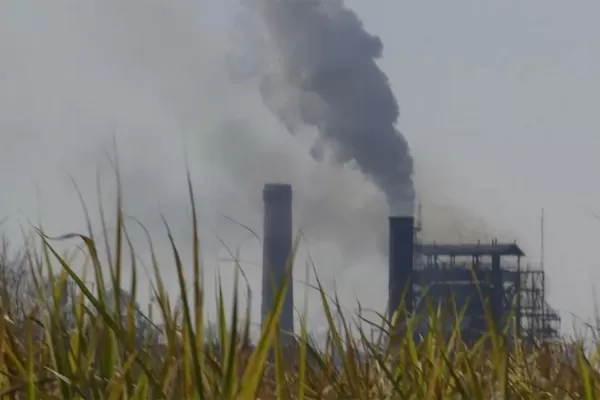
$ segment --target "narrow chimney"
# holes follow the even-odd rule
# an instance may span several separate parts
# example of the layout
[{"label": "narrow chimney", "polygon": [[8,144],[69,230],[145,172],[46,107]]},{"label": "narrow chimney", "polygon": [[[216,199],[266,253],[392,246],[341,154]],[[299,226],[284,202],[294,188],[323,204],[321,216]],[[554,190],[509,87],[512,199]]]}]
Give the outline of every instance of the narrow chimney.
[{"label": "narrow chimney", "polygon": [[[286,268],[292,249],[292,189],[290,184],[276,184],[272,183],[265,185],[263,192],[264,212],[263,257],[262,302],[262,323],[264,324],[273,306],[275,296],[286,273]],[[293,283],[290,279],[280,320],[280,328],[282,332],[293,334]]]},{"label": "narrow chimney", "polygon": [[413,301],[412,276],[414,257],[414,217],[389,217],[389,254],[388,311],[390,319],[402,304],[408,312],[412,312]]}]

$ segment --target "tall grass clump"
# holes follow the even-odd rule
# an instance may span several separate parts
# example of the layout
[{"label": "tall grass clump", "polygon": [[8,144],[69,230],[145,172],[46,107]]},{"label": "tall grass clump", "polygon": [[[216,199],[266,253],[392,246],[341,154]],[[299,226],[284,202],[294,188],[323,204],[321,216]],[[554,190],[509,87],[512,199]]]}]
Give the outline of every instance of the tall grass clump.
[{"label": "tall grass clump", "polygon": [[[193,189],[188,175],[193,251],[191,265],[185,266],[168,224],[164,224],[172,255],[172,265],[160,265],[150,242],[153,277],[152,292],[158,305],[158,317],[148,315],[135,302],[138,289],[136,253],[126,231],[119,187],[114,237],[104,263],[99,253],[99,240],[109,241],[103,211],[103,237],[97,240],[88,219],[88,234],[70,234],[51,239],[42,229],[36,231],[37,245],[29,245],[16,268],[4,259],[0,279],[0,399],[9,399],[411,399],[595,399],[600,389],[598,370],[600,352],[586,350],[575,341],[526,345],[504,333],[490,329],[477,343],[467,345],[462,341],[457,316],[453,329],[441,325],[441,310],[431,307],[425,316],[399,316],[403,329],[401,334],[393,336],[390,321],[382,315],[375,321],[364,317],[359,303],[355,317],[345,317],[336,295],[327,294],[317,278],[317,288],[328,327],[324,343],[312,341],[304,313],[293,345],[282,345],[278,331],[278,320],[291,274],[293,256],[288,263],[289,273],[276,294],[275,304],[257,340],[251,341],[248,310],[239,308],[238,290],[233,291],[232,309],[227,313],[222,289],[217,290],[215,329],[204,329],[206,314],[199,238]],[[56,250],[56,241],[76,240],[88,266],[82,275],[75,272],[72,258]],[[180,301],[172,305],[160,271],[177,272]],[[124,266],[131,265],[131,284],[122,289]],[[418,336],[415,331],[424,319],[428,321],[429,329]],[[92,274],[95,285],[87,285],[87,274]],[[14,291],[17,280],[22,283],[22,290]],[[190,269],[193,273],[191,280],[184,278]],[[238,272],[233,286],[237,289]],[[343,317],[335,323],[334,315]]]}]

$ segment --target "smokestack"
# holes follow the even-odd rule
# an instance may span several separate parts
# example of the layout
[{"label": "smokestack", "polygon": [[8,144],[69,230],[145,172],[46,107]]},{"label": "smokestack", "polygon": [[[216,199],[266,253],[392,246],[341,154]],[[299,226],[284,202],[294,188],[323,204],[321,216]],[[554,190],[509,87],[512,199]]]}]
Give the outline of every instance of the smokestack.
[{"label": "smokestack", "polygon": [[412,312],[413,301],[412,276],[414,257],[414,218],[393,216],[389,218],[389,284],[388,311],[390,319],[403,302],[405,307],[408,312]]},{"label": "smokestack", "polygon": [[[286,273],[286,266],[292,250],[292,189],[290,184],[272,184],[265,184],[263,192],[264,212],[263,257],[262,302],[262,322],[265,323],[267,317],[273,306],[276,293]],[[293,334],[293,282],[290,281],[288,287],[284,304],[280,319],[280,328],[282,332]]]}]

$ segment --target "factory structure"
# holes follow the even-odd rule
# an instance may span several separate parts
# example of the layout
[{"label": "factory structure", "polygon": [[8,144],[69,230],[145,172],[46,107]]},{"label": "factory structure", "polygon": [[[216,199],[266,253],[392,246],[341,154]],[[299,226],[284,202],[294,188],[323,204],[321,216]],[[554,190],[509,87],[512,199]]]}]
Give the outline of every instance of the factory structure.
[{"label": "factory structure", "polygon": [[[441,307],[449,319],[461,314],[461,336],[464,341],[473,342],[490,329],[488,321],[492,320],[496,329],[514,328],[513,332],[520,338],[538,341],[545,341],[557,338],[560,333],[560,316],[548,303],[545,297],[545,271],[541,268],[537,269],[521,264],[526,253],[515,243],[501,243],[497,241],[460,244],[422,243],[418,239],[418,230],[414,225],[414,217],[389,217],[390,248],[389,261],[389,289],[388,310],[390,318],[402,303],[409,313],[426,313],[428,309]],[[453,320],[446,325],[450,327],[455,325]]]},{"label": "factory structure", "polygon": [[[466,342],[474,341],[489,329],[488,321],[493,320],[496,329],[513,328],[519,338],[541,341],[557,338],[560,333],[560,318],[557,312],[550,307],[545,297],[545,274],[543,268],[535,269],[523,264],[524,252],[516,243],[482,242],[462,244],[424,243],[419,240],[419,228],[414,216],[390,216],[389,221],[389,247],[388,314],[391,318],[399,308],[418,315],[432,309],[449,311],[442,314],[453,319],[445,326],[454,327],[457,313],[461,315],[461,337]],[[271,308],[278,285],[285,273],[292,247],[292,187],[287,184],[266,184],[263,193],[264,207],[262,309],[263,322]],[[293,295],[293,285],[290,280],[280,320],[281,332],[293,333],[294,314]]]}]

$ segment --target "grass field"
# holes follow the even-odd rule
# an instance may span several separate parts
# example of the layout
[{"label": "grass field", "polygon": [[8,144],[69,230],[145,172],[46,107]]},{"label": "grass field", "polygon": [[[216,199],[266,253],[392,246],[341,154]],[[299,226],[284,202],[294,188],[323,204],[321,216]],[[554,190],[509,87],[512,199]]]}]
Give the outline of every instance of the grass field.
[{"label": "grass field", "polygon": [[[78,237],[66,236],[61,239],[78,239],[96,283],[93,288],[86,286],[84,277],[76,274],[69,258],[55,250],[54,241],[37,231],[37,245],[29,246],[23,260],[27,273],[22,281],[6,268],[0,279],[0,297],[3,316],[0,321],[0,399],[41,399],[377,399],[595,399],[600,391],[598,351],[585,351],[574,341],[534,346],[515,343],[510,333],[496,334],[492,328],[476,345],[465,346],[457,329],[448,337],[436,323],[436,310],[430,311],[431,329],[417,342],[411,332],[419,317],[403,318],[408,334],[387,343],[390,323],[383,318],[378,323],[357,319],[333,322],[340,305],[320,287],[321,305],[329,325],[325,346],[315,346],[309,338],[304,317],[294,344],[284,348],[278,335],[277,323],[287,284],[283,283],[276,297],[276,303],[258,341],[251,342],[247,311],[233,298],[231,310],[225,310],[222,291],[218,291],[215,330],[206,330],[199,243],[192,188],[190,184],[194,252],[192,265],[182,265],[180,253],[170,234],[173,261],[178,277],[180,293],[193,293],[172,304],[160,277],[166,267],[154,262],[154,293],[161,311],[151,319],[136,308],[134,300],[138,291],[136,273],[125,291],[131,294],[131,299],[109,288],[120,288],[125,264],[136,266],[134,252],[124,228],[120,197],[115,218],[118,227],[109,263],[103,263],[98,253],[98,243],[91,231]],[[192,280],[184,279],[184,271],[194,270]]]}]

